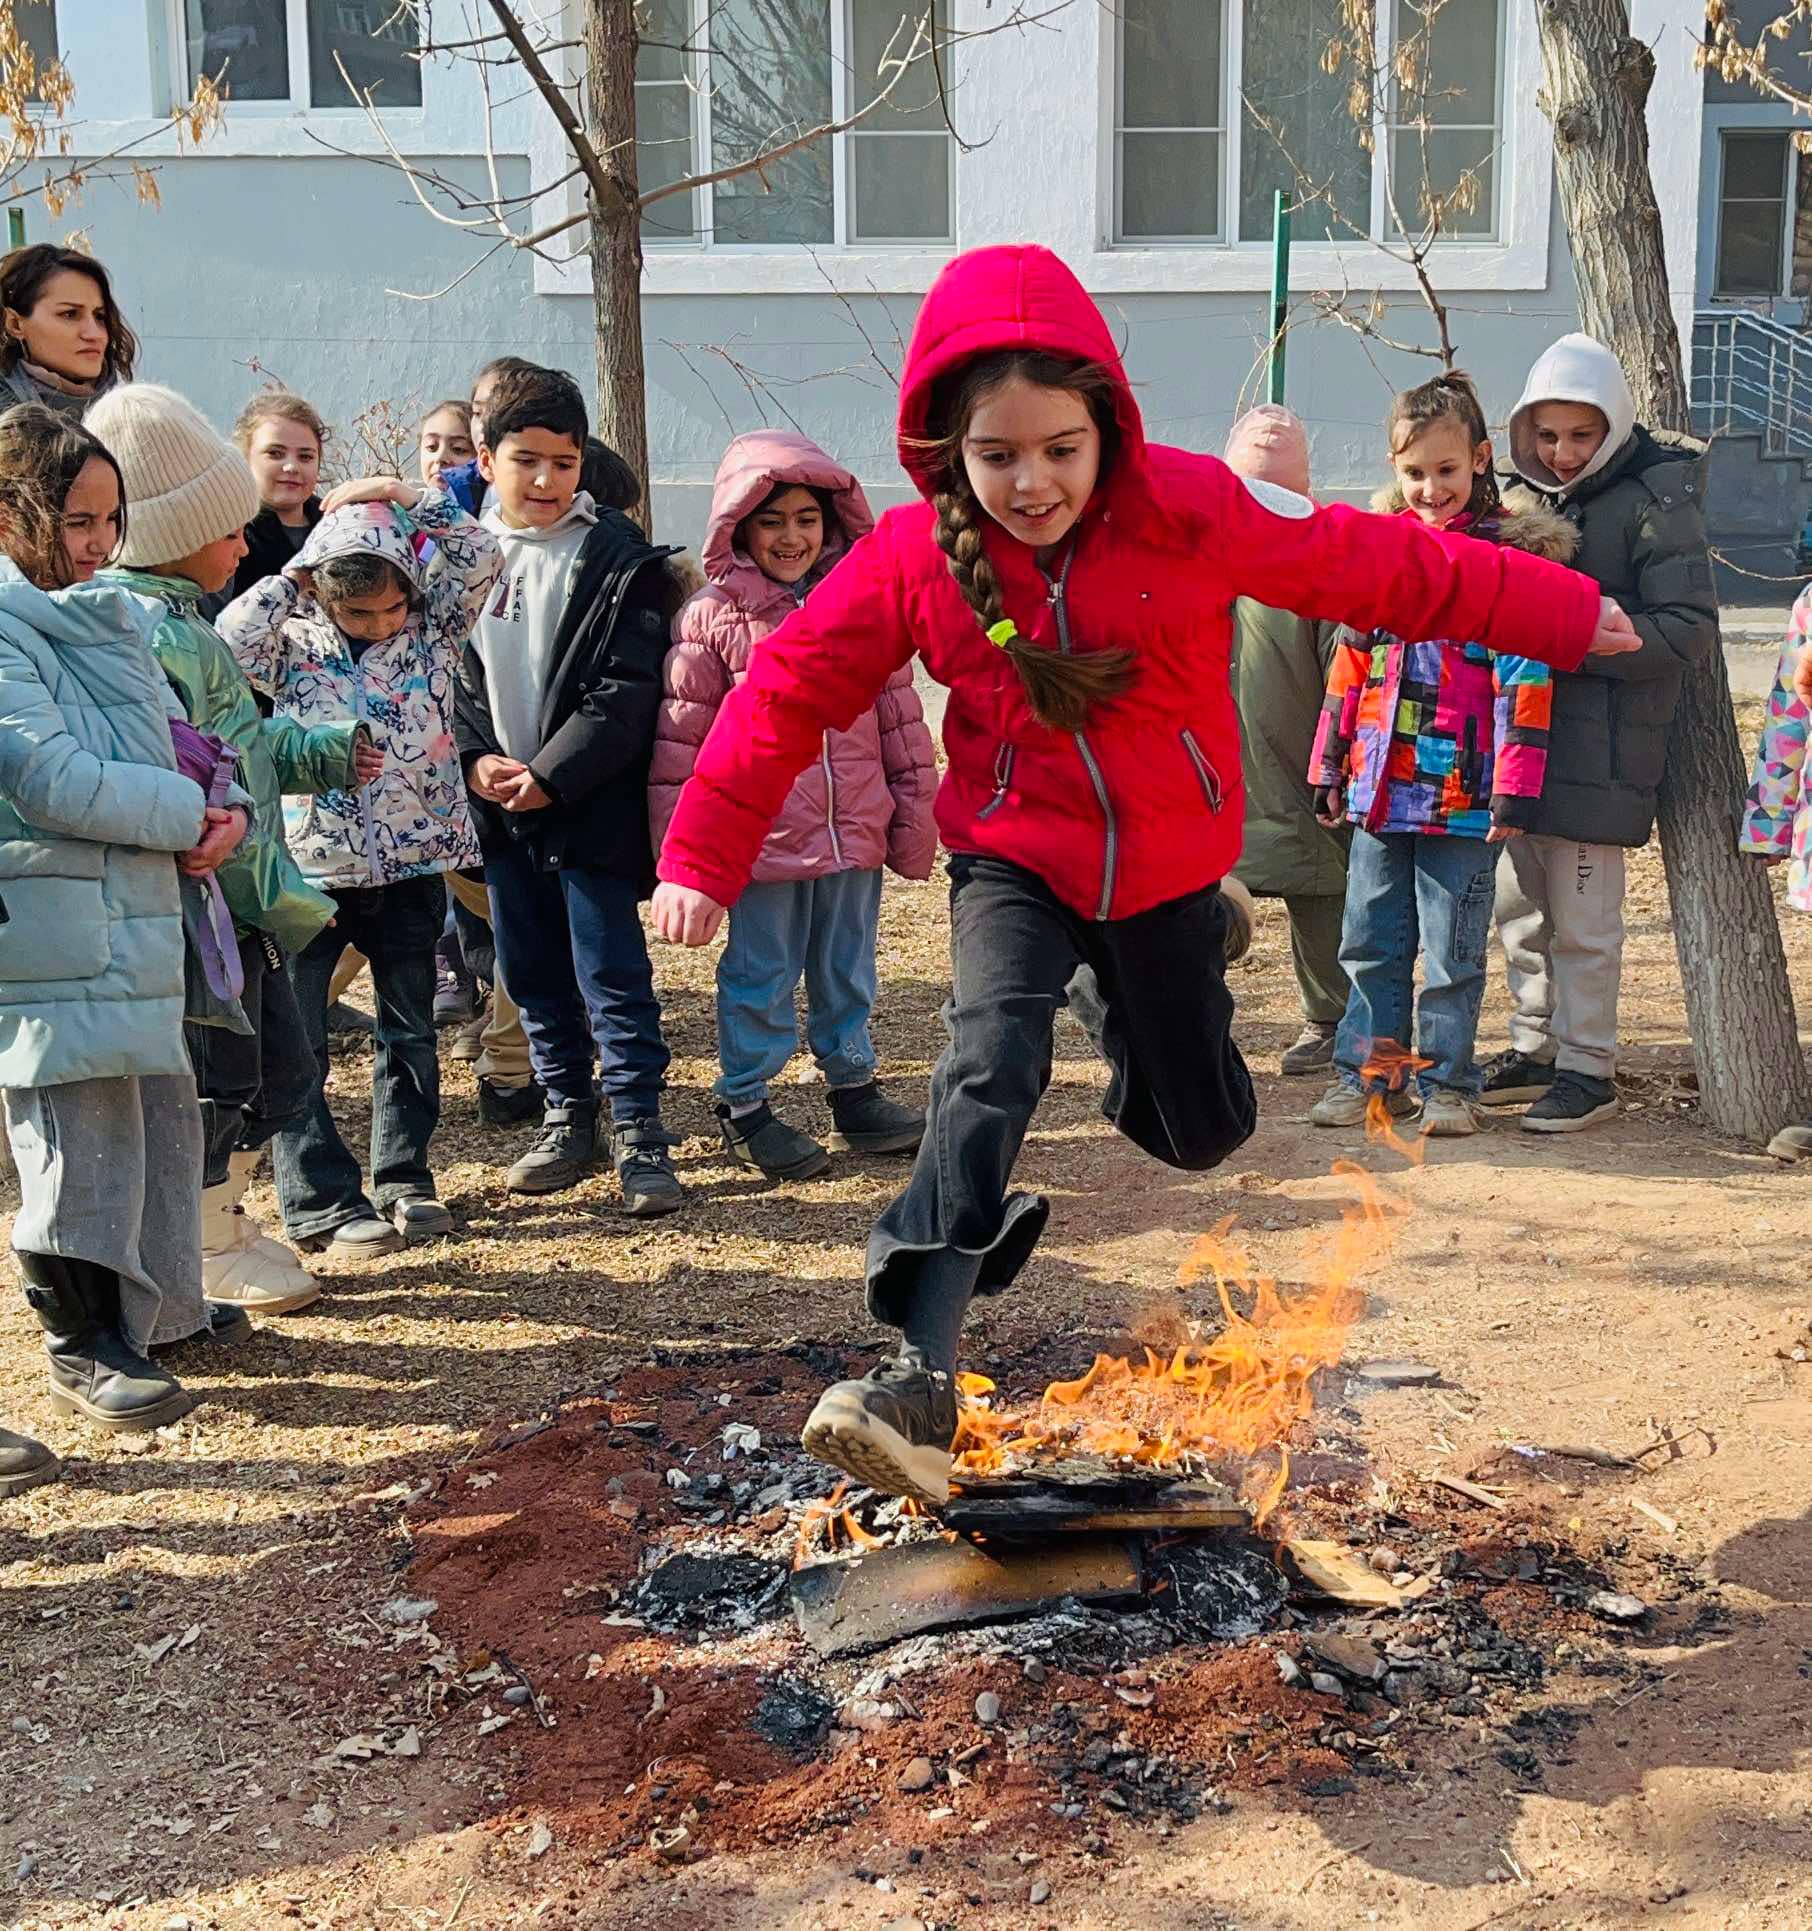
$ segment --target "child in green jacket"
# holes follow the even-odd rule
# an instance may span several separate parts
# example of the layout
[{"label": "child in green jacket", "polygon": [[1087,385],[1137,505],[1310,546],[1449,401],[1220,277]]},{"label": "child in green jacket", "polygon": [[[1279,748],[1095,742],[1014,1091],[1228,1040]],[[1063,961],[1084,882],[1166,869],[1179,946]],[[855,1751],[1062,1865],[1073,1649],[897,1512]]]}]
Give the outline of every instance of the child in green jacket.
[{"label": "child in green jacket", "polygon": [[240,753],[239,777],[256,801],[257,822],[241,850],[219,871],[220,883],[234,917],[245,984],[242,1003],[255,1032],[248,1038],[217,1027],[185,1027],[206,1126],[202,1235],[204,1284],[209,1297],[265,1314],[295,1311],[318,1298],[319,1288],[291,1249],[257,1231],[239,1205],[264,1146],[308,1104],[317,1070],[286,962],[324,928],[334,912],[331,900],[306,882],[284,843],[282,796],[354,788],[376,776],[382,761],[361,724],[305,726],[287,717],[262,718],[245,674],[200,608],[202,598],[227,586],[246,551],[243,527],[257,511],[257,493],[244,458],[181,396],[156,384],[134,383],[116,388],[95,405],[89,425],[119,461],[132,513],[112,579],[164,608],[151,645],[193,724],[224,739]]}]

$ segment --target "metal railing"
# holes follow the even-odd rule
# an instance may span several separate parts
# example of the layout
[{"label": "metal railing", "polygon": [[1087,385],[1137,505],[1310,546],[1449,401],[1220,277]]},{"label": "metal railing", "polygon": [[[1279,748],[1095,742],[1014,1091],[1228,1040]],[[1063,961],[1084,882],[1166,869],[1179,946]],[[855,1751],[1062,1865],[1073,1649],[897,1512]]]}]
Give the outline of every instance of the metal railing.
[{"label": "metal railing", "polygon": [[1764,455],[1812,460],[1812,335],[1744,310],[1721,308],[1697,311],[1694,319],[1690,392],[1694,429],[1702,435],[1753,433],[1759,435]]}]

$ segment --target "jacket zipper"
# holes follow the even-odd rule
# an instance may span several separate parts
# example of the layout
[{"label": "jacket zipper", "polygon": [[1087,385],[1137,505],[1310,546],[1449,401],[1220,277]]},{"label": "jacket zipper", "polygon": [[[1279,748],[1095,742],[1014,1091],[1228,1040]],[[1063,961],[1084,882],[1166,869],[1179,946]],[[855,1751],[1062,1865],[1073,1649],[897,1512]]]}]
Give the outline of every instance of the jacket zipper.
[{"label": "jacket zipper", "polygon": [[977,823],[988,819],[1006,802],[1010,786],[1016,749],[1010,742],[1003,742],[998,746],[994,767],[995,790],[991,798],[976,814]]},{"label": "jacket zipper", "polygon": [[1218,815],[1224,803],[1224,791],[1217,772],[1201,750],[1191,730],[1185,729],[1180,733],[1181,741],[1194,768],[1211,811]]},{"label": "jacket zipper", "polygon": [[[372,815],[369,784],[361,784],[355,787],[366,846],[366,860],[372,887],[381,885],[378,862],[378,845]],[[355,723],[363,724],[370,730],[370,723],[365,704],[366,690],[362,655],[352,655],[352,665],[355,688]],[[375,731],[371,734],[375,743]]]},{"label": "jacket zipper", "polygon": [[[836,865],[841,870],[844,864],[843,852],[835,823],[836,803],[835,782],[828,733],[821,742],[821,760],[826,786],[826,825]],[[806,596],[796,592],[794,598],[795,609],[803,608]]]},{"label": "jacket zipper", "polygon": [[[1072,734],[1093,786],[1105,822],[1105,845],[1101,891],[1096,916],[1097,921],[1105,922],[1109,916],[1116,879],[1118,855],[1118,829],[1116,816],[1102,769],[1085,732],[1079,729]],[[1056,579],[1041,569],[1049,586],[1049,600],[1054,610],[1061,655],[1072,655],[1072,641],[1068,622],[1065,590],[1075,551],[1073,544]]]}]

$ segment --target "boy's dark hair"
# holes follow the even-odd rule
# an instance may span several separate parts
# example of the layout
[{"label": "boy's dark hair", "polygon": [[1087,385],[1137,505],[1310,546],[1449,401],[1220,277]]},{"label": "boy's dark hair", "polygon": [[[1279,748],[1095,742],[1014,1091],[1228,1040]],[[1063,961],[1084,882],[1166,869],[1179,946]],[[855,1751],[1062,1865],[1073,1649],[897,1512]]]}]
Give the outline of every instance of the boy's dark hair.
[{"label": "boy's dark hair", "polygon": [[40,403],[15,405],[0,415],[0,513],[5,513],[7,553],[31,582],[43,589],[67,588],[70,581],[62,527],[64,507],[70,488],[90,459],[106,462],[119,484],[121,546],[128,530],[126,492],[119,466],[111,452],[85,427]]},{"label": "boy's dark hair", "polygon": [[536,428],[571,439],[576,450],[583,453],[589,429],[585,399],[576,382],[562,371],[530,366],[528,373],[514,374],[495,388],[485,414],[484,444],[494,455],[508,436]]},{"label": "boy's dark hair", "polygon": [[[1427,382],[1395,395],[1386,421],[1392,457],[1420,433],[1439,421],[1452,421],[1464,431],[1473,447],[1489,440],[1489,429],[1475,384],[1467,374],[1453,368]],[[1487,462],[1483,472],[1475,475],[1467,509],[1475,515],[1497,506],[1501,495],[1493,465]]]},{"label": "boy's dark hair", "polygon": [[598,508],[629,511],[640,501],[640,488],[634,472],[624,458],[595,436],[588,436],[584,444],[579,486],[589,494]]}]

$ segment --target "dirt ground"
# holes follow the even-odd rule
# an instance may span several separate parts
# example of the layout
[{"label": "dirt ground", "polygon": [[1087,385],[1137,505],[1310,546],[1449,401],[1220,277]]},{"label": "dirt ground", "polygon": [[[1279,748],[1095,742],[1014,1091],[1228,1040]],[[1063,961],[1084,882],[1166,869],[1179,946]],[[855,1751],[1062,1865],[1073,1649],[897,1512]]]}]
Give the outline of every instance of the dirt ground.
[{"label": "dirt ground", "polygon": [[[449,1676],[491,1667],[406,1604],[436,1594],[420,1514],[430,1493],[461,1495],[505,1575],[524,1494],[504,1481],[486,1517],[499,1440],[658,1361],[737,1419],[737,1349],[873,1340],[857,1295],[863,1229],[899,1178],[892,1164],[843,1160],[819,1181],[766,1189],[716,1155],[709,1130],[710,957],[662,954],[687,1213],[652,1227],[621,1220],[607,1178],[542,1202],[507,1197],[502,1170],[522,1136],[479,1127],[468,1069],[448,1062],[439,1173],[458,1237],[335,1275],[324,1300],[191,1378],[207,1401],[158,1437],[103,1439],[49,1418],[34,1327],[16,1295],[0,1304],[0,1415],[49,1439],[67,1461],[65,1480],[0,1507],[0,1910],[8,1924],[163,1928],[560,1926],[1098,1931],[1337,1931],[1365,1923],[1449,1931],[1812,1926],[1812,1321],[1805,1173],[1714,1141],[1695,1125],[1662,869],[1653,850],[1635,866],[1624,1009],[1627,1114],[1591,1135],[1549,1143],[1509,1128],[1434,1147],[1420,1171],[1305,1122],[1318,1085],[1274,1076],[1296,1021],[1281,907],[1264,906],[1252,958],[1236,973],[1241,1035],[1260,1081],[1261,1129],[1230,1168],[1195,1180],[1158,1169],[1109,1135],[1096,1112],[1103,1073],[1066,1019],[1053,1089],[1028,1143],[1022,1178],[1053,1196],[1052,1233],[1012,1293],[985,1306],[968,1339],[974,1367],[1073,1335],[1125,1332],[1155,1312],[1208,1313],[1213,1291],[1174,1285],[1195,1235],[1236,1214],[1258,1261],[1288,1284],[1347,1193],[1329,1159],[1357,1156],[1389,1173],[1415,1209],[1374,1274],[1349,1356],[1434,1364],[1441,1382],[1354,1398],[1342,1417],[1383,1498],[1485,1517],[1427,1478],[1482,1473],[1509,1496],[1495,1529],[1568,1535],[1657,1610],[1638,1630],[1582,1633],[1518,1712],[1441,1718],[1409,1769],[1310,1790],[1240,1786],[1180,1828],[1125,1821],[1101,1838],[1026,1831],[1003,1786],[993,1830],[985,1762],[946,1818],[924,1810],[909,1844],[860,1801],[813,1819],[797,1801],[785,1842],[712,1833],[707,1797],[695,1861],[674,1865],[583,1826],[602,1776],[641,1757],[656,1782],[687,1748],[637,1699],[600,1759],[564,1754],[539,1705],[448,1697]],[[893,1089],[920,1098],[941,1037],[943,891],[889,881],[878,1032]],[[1640,1473],[1502,1476],[1518,1444],[1581,1444],[1627,1453],[1668,1435]],[[539,1669],[545,1627],[582,1620],[601,1571],[575,1532],[570,1583],[502,1654]],[[368,1125],[367,1057],[336,1063],[335,1103],[353,1133]],[[1801,1011],[1812,1011],[1812,920],[1786,920]],[[759,1752],[732,1753],[718,1800],[769,1774]],[[802,1085],[787,1110],[821,1123],[822,1093]],[[1502,1039],[1503,998],[1493,994],[1481,1043]]]}]

